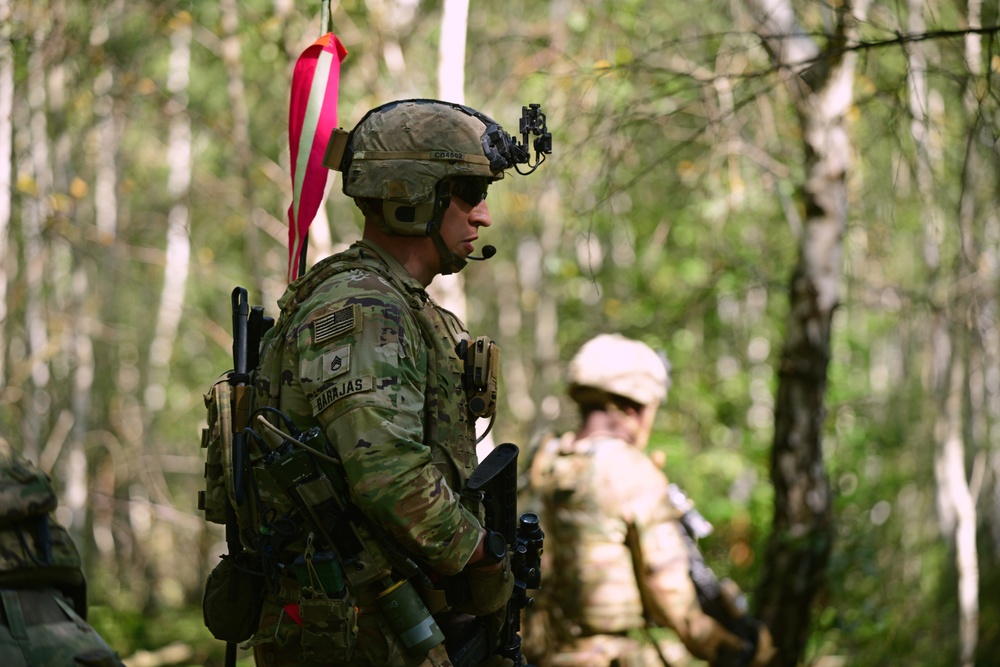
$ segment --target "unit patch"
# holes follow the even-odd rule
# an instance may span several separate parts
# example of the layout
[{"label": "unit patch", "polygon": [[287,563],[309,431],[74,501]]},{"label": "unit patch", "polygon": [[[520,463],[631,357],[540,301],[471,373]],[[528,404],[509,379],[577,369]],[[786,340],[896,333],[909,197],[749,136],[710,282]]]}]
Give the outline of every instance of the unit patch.
[{"label": "unit patch", "polygon": [[374,384],[372,376],[364,376],[364,377],[349,379],[329,387],[322,391],[311,399],[311,404],[314,415],[317,415],[341,398],[352,394],[369,391],[373,389]]},{"label": "unit patch", "polygon": [[314,322],[313,337],[313,344],[321,344],[345,333],[360,329],[361,320],[359,304],[352,304],[333,312],[318,319]]}]

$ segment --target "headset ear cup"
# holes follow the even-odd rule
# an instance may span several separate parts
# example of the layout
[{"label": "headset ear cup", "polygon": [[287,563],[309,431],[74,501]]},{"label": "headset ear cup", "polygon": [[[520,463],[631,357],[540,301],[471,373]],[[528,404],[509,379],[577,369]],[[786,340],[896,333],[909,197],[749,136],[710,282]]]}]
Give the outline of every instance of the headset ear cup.
[{"label": "headset ear cup", "polygon": [[408,203],[389,200],[383,200],[383,217],[388,228],[394,233],[406,236],[427,236],[434,218],[435,203],[430,201],[414,205]]},{"label": "headset ear cup", "polygon": [[450,185],[449,181],[441,181],[436,185],[433,199],[415,205],[391,200],[383,200],[383,216],[387,226],[392,232],[407,236],[428,236],[434,227],[440,225],[441,219],[445,210],[449,207],[451,202]]}]

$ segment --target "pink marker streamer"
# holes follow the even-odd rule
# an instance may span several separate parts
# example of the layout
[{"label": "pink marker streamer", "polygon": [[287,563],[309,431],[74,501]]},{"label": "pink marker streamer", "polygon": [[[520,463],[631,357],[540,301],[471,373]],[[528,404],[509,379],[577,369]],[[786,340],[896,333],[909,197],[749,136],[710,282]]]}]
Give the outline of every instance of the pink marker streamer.
[{"label": "pink marker streamer", "polygon": [[288,211],[289,231],[288,282],[294,281],[304,269],[309,225],[313,222],[323,198],[329,171],[322,163],[332,130],[338,126],[337,107],[340,78],[340,66],[347,52],[334,33],[327,33],[304,51],[296,63],[292,80],[289,120],[289,140],[293,197]]}]

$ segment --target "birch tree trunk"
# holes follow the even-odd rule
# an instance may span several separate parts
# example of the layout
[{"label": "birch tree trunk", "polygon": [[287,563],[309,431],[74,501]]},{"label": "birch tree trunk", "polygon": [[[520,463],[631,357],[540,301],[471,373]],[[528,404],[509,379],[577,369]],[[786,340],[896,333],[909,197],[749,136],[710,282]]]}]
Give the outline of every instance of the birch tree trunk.
[{"label": "birch tree trunk", "polygon": [[[938,450],[935,459],[936,497],[940,527],[946,538],[954,540],[958,585],[960,665],[970,667],[973,663],[977,643],[979,612],[979,574],[976,541],[976,507],[966,471],[966,433],[976,432],[967,427],[963,406],[967,388],[972,396],[971,347],[975,344],[965,323],[978,323],[980,310],[991,312],[992,293],[972,299],[959,295],[935,306],[929,364],[929,392],[938,398],[938,411],[935,435]],[[923,42],[913,42],[907,46],[911,130],[917,150],[916,177],[925,217],[925,263],[934,284],[941,287],[931,291],[947,293],[952,286],[975,274],[978,262],[973,229],[975,210],[976,177],[974,140],[970,135],[958,214],[959,255],[955,264],[958,275],[942,271],[942,245],[949,226],[936,194],[940,187],[933,175],[942,169],[934,135],[936,131],[930,112],[930,99],[926,74],[928,66]],[[977,118],[976,101],[971,93],[981,69],[978,35],[966,35],[966,62],[970,78],[964,102],[966,117]],[[924,3],[919,0],[910,0],[907,32],[918,35],[925,33]],[[969,29],[979,28],[981,4],[974,0],[967,5]],[[982,329],[979,340],[989,341],[996,322]],[[971,124],[970,133],[976,133],[976,123]]]},{"label": "birch tree trunk", "polygon": [[149,370],[144,400],[152,413],[158,411],[165,403],[165,383],[168,376],[168,368],[183,309],[185,287],[189,271],[190,245],[189,212],[187,202],[190,194],[192,162],[191,124],[188,113],[187,94],[191,53],[192,29],[190,16],[182,12],[174,19],[167,87],[171,96],[166,108],[170,116],[167,155],[169,172],[167,186],[167,191],[173,202],[168,215],[168,222],[163,284],[149,356]]},{"label": "birch tree trunk", "polygon": [[812,602],[823,587],[834,534],[831,493],[822,453],[822,438],[825,413],[824,400],[830,356],[831,324],[840,286],[842,241],[847,215],[847,178],[850,170],[851,148],[846,129],[846,115],[853,100],[852,89],[856,56],[849,48],[857,42],[857,23],[865,14],[864,1],[846,5],[836,12],[837,23],[829,46],[824,53],[800,28],[788,0],[751,0],[750,7],[758,22],[758,31],[776,66],[780,68],[797,111],[805,147],[805,181],[802,186],[804,216],[798,261],[791,278],[786,337],[779,364],[771,477],[776,491],[773,525],[755,602],[761,618],[771,629],[778,652],[772,664],[792,666],[798,664],[808,640]]},{"label": "birch tree trunk", "polygon": [[47,421],[48,389],[50,374],[48,359],[50,353],[43,292],[46,260],[46,250],[42,238],[42,229],[49,213],[49,197],[52,181],[49,153],[46,108],[46,66],[44,45],[50,37],[44,23],[33,33],[28,61],[28,98],[30,155],[24,166],[23,179],[33,185],[31,193],[23,198],[23,249],[25,292],[25,328],[27,332],[30,370],[30,380],[22,420],[21,436],[23,444],[23,452],[27,458],[37,461],[40,453],[42,424]]},{"label": "birch tree trunk", "polygon": [[7,384],[7,371],[6,364],[7,348],[7,288],[9,280],[7,269],[10,265],[8,256],[9,248],[8,239],[11,219],[12,201],[13,167],[12,142],[13,134],[14,58],[11,40],[12,32],[12,11],[10,0],[0,0],[0,395]]},{"label": "birch tree trunk", "polygon": [[[469,0],[445,0],[442,16],[441,29],[441,37],[438,53],[438,72],[437,93],[439,99],[465,105],[464,74],[464,66]],[[429,287],[428,291],[437,303],[456,314],[463,322],[467,322],[467,306],[463,276],[461,272],[445,276],[437,276]]]},{"label": "birch tree trunk", "polygon": [[[442,16],[441,35],[438,54],[437,85],[439,99],[465,105],[465,75],[466,37],[468,22],[469,0],[445,0]],[[437,303],[456,314],[462,321],[467,323],[467,304],[464,273],[456,273],[446,276],[437,276],[427,290]],[[477,455],[481,461],[495,446],[489,420],[479,419],[477,423],[477,432],[483,438],[477,445]]]},{"label": "birch tree trunk", "polygon": [[941,413],[938,420],[937,436],[940,442],[935,464],[935,474],[938,486],[939,501],[948,504],[955,518],[953,538],[955,542],[958,583],[960,662],[961,667],[971,667],[974,663],[978,632],[978,592],[979,576],[976,549],[976,510],[966,474],[963,405],[967,380],[966,375],[967,350],[964,345],[957,345],[952,355],[950,370]]},{"label": "birch tree trunk", "polygon": [[239,28],[238,6],[236,0],[221,0],[223,38],[221,56],[227,70],[227,89],[233,121],[232,138],[234,157],[234,171],[242,184],[242,202],[245,222],[243,232],[245,267],[251,273],[252,293],[259,295],[263,293],[264,287],[263,264],[260,260],[261,252],[256,216],[257,207],[252,172],[252,154],[249,133],[250,116],[245,91]]}]

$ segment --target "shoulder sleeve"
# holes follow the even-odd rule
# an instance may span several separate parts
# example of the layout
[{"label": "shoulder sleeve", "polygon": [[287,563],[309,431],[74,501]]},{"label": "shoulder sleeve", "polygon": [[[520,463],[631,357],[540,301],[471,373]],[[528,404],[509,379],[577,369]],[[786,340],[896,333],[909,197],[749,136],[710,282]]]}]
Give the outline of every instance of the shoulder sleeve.
[{"label": "shoulder sleeve", "polygon": [[690,652],[699,658],[713,660],[720,644],[736,640],[716,621],[705,614],[700,605],[690,573],[690,557],[676,512],[668,497],[668,479],[643,452],[631,447],[616,451],[616,457],[623,462],[618,467],[607,465],[601,468],[618,472],[627,471],[628,486],[607,484],[615,490],[621,512],[634,538],[631,542],[636,573],[647,615],[657,623],[673,628]]},{"label": "shoulder sleeve", "polygon": [[296,332],[300,383],[316,419],[343,460],[353,501],[372,520],[386,529],[405,549],[445,575],[462,570],[478,543],[480,531],[477,519],[462,506],[457,490],[451,489],[432,461],[431,449],[424,441],[424,404],[428,357],[420,329],[403,297],[376,275],[348,275],[324,291],[337,294],[338,298],[313,308]]}]

